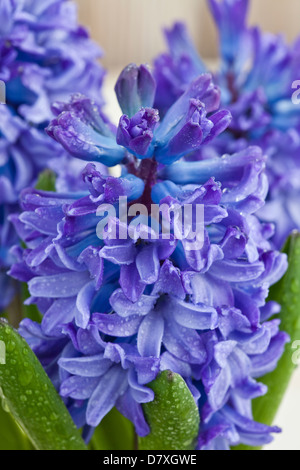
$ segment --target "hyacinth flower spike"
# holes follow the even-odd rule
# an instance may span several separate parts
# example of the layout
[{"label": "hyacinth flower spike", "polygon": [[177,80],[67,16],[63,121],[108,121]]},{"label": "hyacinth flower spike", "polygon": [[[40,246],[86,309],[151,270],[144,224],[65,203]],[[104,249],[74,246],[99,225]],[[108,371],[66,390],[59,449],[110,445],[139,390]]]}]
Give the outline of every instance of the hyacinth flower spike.
[{"label": "hyacinth flower spike", "polygon": [[[286,239],[294,229],[299,229],[300,225],[298,206],[299,190],[299,158],[299,132],[300,120],[298,108],[292,101],[292,86],[299,73],[298,41],[289,46],[282,36],[265,33],[258,28],[248,26],[247,20],[250,4],[250,0],[207,0],[219,34],[220,68],[214,75],[216,83],[221,87],[221,103],[232,113],[232,119],[225,133],[208,148],[203,148],[188,159],[201,160],[226,154],[236,153],[250,145],[259,145],[268,157],[267,164],[267,173],[270,185],[266,203],[259,214],[262,221],[277,224],[272,242],[276,248],[281,249]],[[163,116],[187,89],[199,74],[207,71],[200,58],[184,24],[178,23],[164,32],[169,51],[159,56],[154,63],[157,87],[155,106]]]},{"label": "hyacinth flower spike", "polygon": [[0,233],[1,245],[0,262],[0,287],[3,294],[0,303],[0,310],[8,308],[15,295],[20,294],[20,286],[16,287],[17,283],[10,280],[6,273],[14,261],[9,249],[17,242],[17,237],[7,217],[18,210],[19,197],[22,190],[37,183],[39,174],[50,167],[59,175],[60,184],[68,186],[67,175],[63,165],[68,162],[78,177],[83,168],[82,164],[71,163],[68,154],[45,134],[44,129],[52,117],[51,103],[59,99],[67,100],[71,92],[77,91],[86,94],[100,105],[104,104],[101,89],[105,71],[97,61],[102,55],[100,48],[91,40],[86,30],[78,24],[76,6],[74,2],[62,0],[34,0],[30,1],[2,0],[0,4],[0,80],[5,84],[5,105],[0,104],[0,146],[1,150],[0,173]]},{"label": "hyacinth flower spike", "polygon": [[[48,134],[58,141],[73,155],[79,158],[102,162],[108,166],[113,166],[123,161],[127,155],[125,149],[139,159],[147,159],[155,155],[156,160],[165,164],[170,164],[179,159],[185,154],[197,149],[202,145],[207,143],[222,132],[228,125],[231,119],[230,113],[225,110],[214,113],[220,106],[220,91],[213,85],[210,74],[205,74],[194,80],[182,97],[172,106],[161,123],[156,109],[152,109],[156,84],[147,67],[142,65],[139,70],[132,63],[122,73],[116,86],[117,96],[123,111],[128,111],[129,115],[124,114],[121,118],[117,130],[114,134],[111,128],[99,114],[98,110],[87,103],[85,112],[78,102],[86,99],[75,95],[70,105],[63,106],[58,110],[63,111],[47,128]],[[130,106],[124,103],[124,92],[128,90],[127,99]],[[143,108],[137,109],[141,103]]]},{"label": "hyacinth flower spike", "polygon": [[[262,445],[270,441],[279,428],[260,425],[254,421],[251,410],[252,400],[268,391],[258,378],[274,370],[289,337],[279,330],[279,321],[271,319],[281,309],[277,303],[267,301],[270,286],[276,283],[288,269],[286,256],[274,251],[269,241],[274,232],[274,226],[260,223],[256,213],[264,204],[269,187],[265,172],[266,157],[258,147],[249,147],[234,154],[194,161],[193,155],[219,140],[231,120],[230,112],[219,109],[220,93],[208,73],[196,77],[160,120],[153,104],[157,84],[148,67],[130,65],[122,73],[115,87],[123,114],[116,130],[95,104],[81,95],[75,95],[68,104],[59,102],[54,105],[56,116],[46,131],[76,157],[89,162],[82,175],[81,192],[51,193],[29,189],[22,194],[22,215],[12,215],[11,220],[27,248],[14,248],[17,261],[11,269],[11,276],[28,284],[30,296],[27,303],[37,305],[42,315],[41,325],[27,319],[22,322],[20,331],[36,354],[61,395],[77,426],[83,429],[85,439],[89,440],[95,428],[114,407],[132,421],[138,434],[144,438],[151,430],[144,414],[145,406],[156,402],[150,383],[163,370],[179,374],[201,422],[195,446],[199,449],[227,449],[240,443]],[[118,178],[106,175],[90,161],[95,161],[110,166],[120,163],[122,175]],[[170,230],[167,238],[161,219],[153,223],[154,215],[150,211],[153,205],[163,208],[167,215],[164,220]],[[178,213],[187,207],[191,216],[182,228]],[[198,207],[202,218],[197,219]]]}]

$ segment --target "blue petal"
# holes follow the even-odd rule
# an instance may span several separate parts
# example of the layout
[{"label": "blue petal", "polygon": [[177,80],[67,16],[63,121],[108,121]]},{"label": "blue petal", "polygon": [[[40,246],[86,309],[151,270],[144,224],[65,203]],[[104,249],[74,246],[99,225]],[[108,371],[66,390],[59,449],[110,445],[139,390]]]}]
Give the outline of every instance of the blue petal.
[{"label": "blue petal", "polygon": [[141,356],[148,357],[159,357],[160,355],[161,348],[164,331],[164,320],[162,316],[158,313],[154,311],[148,314],[144,319],[139,328],[138,335],[137,343],[139,352]]},{"label": "blue petal", "polygon": [[91,306],[96,292],[95,287],[95,282],[93,281],[86,284],[79,292],[77,297],[76,306],[77,309],[75,313],[75,317],[76,325],[82,328],[86,328],[88,324],[90,318],[91,312]]},{"label": "blue petal", "polygon": [[71,397],[77,400],[85,400],[89,398],[92,394],[94,390],[98,383],[99,379],[94,377],[85,378],[77,376],[72,376],[65,380],[61,385],[60,389],[60,393],[62,397]]},{"label": "blue petal", "polygon": [[153,106],[156,88],[156,84],[154,79],[148,66],[144,65],[138,66],[134,64],[129,64],[122,72],[116,83],[115,90],[119,103],[123,113],[131,117],[135,114],[142,108],[150,108]]},{"label": "blue petal", "polygon": [[65,273],[49,276],[34,277],[28,284],[31,295],[36,297],[55,298],[69,298],[77,295],[80,289],[84,287],[89,279],[88,273],[72,272]]},{"label": "blue petal", "polygon": [[150,296],[142,295],[139,301],[134,303],[127,299],[127,298],[124,294],[121,289],[117,289],[113,294],[110,299],[111,306],[120,317],[125,317],[133,315],[141,315],[139,316],[147,315],[153,308],[157,300],[157,296]]},{"label": "blue petal", "polygon": [[128,389],[117,401],[116,406],[119,411],[123,415],[133,423],[135,427],[136,431],[139,436],[144,437],[149,434],[150,430],[149,426],[146,421],[143,413],[142,406],[136,402],[132,396],[130,389]]},{"label": "blue petal", "polygon": [[218,316],[216,310],[212,307],[200,304],[196,305],[179,300],[170,299],[167,308],[169,313],[173,312],[173,316],[175,321],[180,325],[186,328],[194,329],[198,330],[215,329],[217,325],[218,321]]},{"label": "blue petal", "polygon": [[104,359],[103,355],[89,356],[77,358],[61,358],[58,362],[59,366],[61,367],[71,374],[81,377],[98,377],[103,375],[108,371],[112,364],[109,359]]},{"label": "blue petal", "polygon": [[119,316],[115,314],[107,314],[95,313],[92,318],[92,322],[96,325],[99,330],[104,333],[111,336],[122,337],[129,337],[135,335],[138,331],[139,326],[142,320],[142,317],[133,315],[125,318]]},{"label": "blue petal", "polygon": [[101,378],[97,386],[89,400],[87,408],[87,422],[90,426],[97,427],[102,420],[106,415],[115,405],[118,398],[125,393],[126,389],[128,388],[127,373],[118,366],[114,366]]}]

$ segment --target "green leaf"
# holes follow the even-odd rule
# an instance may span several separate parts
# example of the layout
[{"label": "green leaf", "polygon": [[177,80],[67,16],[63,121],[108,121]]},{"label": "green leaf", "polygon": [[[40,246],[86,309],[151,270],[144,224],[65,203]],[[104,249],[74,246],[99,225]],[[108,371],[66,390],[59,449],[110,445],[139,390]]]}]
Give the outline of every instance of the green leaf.
[{"label": "green leaf", "polygon": [[[295,343],[300,340],[300,233],[293,232],[288,241],[283,251],[288,255],[289,265],[288,271],[282,279],[271,289],[269,299],[278,302],[281,306],[281,311],[279,315],[281,322],[280,329],[286,332],[290,335],[291,341],[286,347],[283,355],[279,362],[277,368],[271,373],[258,380],[268,386],[268,392],[265,396],[257,398],[253,402],[253,415],[255,420],[268,425],[272,425],[297,365]],[[239,446],[238,450],[244,450],[255,449],[246,446]]]},{"label": "green leaf", "polygon": [[8,411],[7,409],[5,412],[6,406],[5,402],[2,398],[2,407],[0,403],[0,450],[32,450],[33,448],[30,442],[16,423]]},{"label": "green leaf", "polygon": [[6,316],[9,322],[13,327],[18,328],[19,324],[23,317],[23,310],[22,299],[20,293],[20,288],[21,284],[19,282],[15,281],[14,280],[14,285],[16,292],[16,294],[9,306],[6,309],[6,315],[3,314],[3,316]]},{"label": "green leaf", "polygon": [[143,405],[144,413],[151,430],[148,436],[139,439],[139,449],[144,450],[194,450],[196,439],[198,435],[200,421],[198,408],[191,393],[182,377],[169,371],[163,371],[156,380],[149,385],[155,393],[155,397],[154,401]]},{"label": "green leaf", "polygon": [[102,421],[100,425],[96,429],[89,447],[92,450],[134,450],[134,445],[135,435],[132,423],[119,413],[115,407]]},{"label": "green leaf", "polygon": [[45,170],[39,174],[39,177],[36,185],[36,189],[38,190],[54,192],[56,191],[56,177],[55,173],[51,170],[47,169]]},{"label": "green leaf", "polygon": [[36,449],[41,450],[83,450],[87,449],[66,408],[38,360],[25,341],[4,319],[0,319],[0,344],[2,352],[0,358],[0,386],[2,390],[6,406],[33,444]]}]

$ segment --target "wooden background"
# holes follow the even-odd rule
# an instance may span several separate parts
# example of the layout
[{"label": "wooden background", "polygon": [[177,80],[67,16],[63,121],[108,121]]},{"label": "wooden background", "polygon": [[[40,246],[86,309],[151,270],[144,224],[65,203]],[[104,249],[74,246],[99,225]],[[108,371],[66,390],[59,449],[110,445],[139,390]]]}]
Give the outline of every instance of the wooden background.
[{"label": "wooden background", "polygon": [[[123,66],[131,62],[140,63],[150,61],[157,53],[164,50],[164,44],[161,29],[165,26],[171,25],[174,20],[181,19],[186,21],[203,57],[208,58],[215,58],[217,53],[215,28],[209,14],[206,0],[77,0],[80,14],[80,21],[90,29],[93,37],[104,49],[106,56],[103,62],[109,69]],[[300,0],[251,0],[251,7],[250,20],[251,24],[258,24],[268,31],[285,34],[290,41],[300,34]]]}]

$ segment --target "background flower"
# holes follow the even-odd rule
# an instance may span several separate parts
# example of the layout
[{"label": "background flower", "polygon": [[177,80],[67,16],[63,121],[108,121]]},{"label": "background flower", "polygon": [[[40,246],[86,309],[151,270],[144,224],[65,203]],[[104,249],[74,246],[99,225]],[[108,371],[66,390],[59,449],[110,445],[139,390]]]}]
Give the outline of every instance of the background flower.
[{"label": "background flower", "polygon": [[1,245],[0,264],[1,291],[5,293],[1,300],[0,309],[6,307],[10,302],[14,293],[12,286],[6,287],[9,282],[5,274],[12,261],[9,249],[15,241],[15,235],[11,237],[6,236],[13,231],[8,221],[8,215],[16,210],[19,196],[21,190],[35,183],[39,173],[53,164],[53,169],[59,173],[61,179],[65,179],[64,167],[54,163],[58,160],[68,158],[65,152],[53,141],[49,139],[44,130],[52,116],[51,104],[54,100],[67,99],[70,93],[85,92],[99,104],[103,103],[101,89],[104,73],[97,60],[101,55],[101,51],[90,39],[86,30],[77,23],[76,7],[74,3],[66,0],[3,0],[0,6],[1,25],[0,30],[0,79],[6,83],[6,104],[0,107],[0,180],[1,190],[0,207]]},{"label": "background flower", "polygon": [[[270,183],[270,188],[265,207],[260,213],[261,220],[275,223],[276,228],[272,241],[277,248],[281,248],[285,240],[292,230],[300,228],[298,213],[296,209],[299,192],[299,178],[295,177],[299,171],[299,131],[300,117],[298,109],[292,102],[292,84],[299,70],[299,56],[297,52],[297,45],[288,45],[281,36],[264,33],[247,25],[248,0],[209,0],[208,3],[217,26],[219,35],[221,65],[219,70],[215,75],[215,79],[221,88],[222,103],[232,113],[232,120],[227,130],[218,141],[213,144],[211,149],[203,149],[191,158],[201,160],[217,155],[235,152],[254,144],[260,146],[268,157],[267,164],[267,172]],[[170,106],[186,89],[196,76],[206,71],[206,67],[200,59],[184,25],[178,23],[164,33],[169,47],[169,52],[158,57],[155,61],[155,75],[157,82],[156,106],[165,113],[165,106]]]}]

